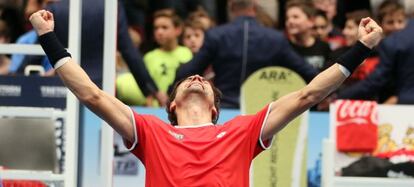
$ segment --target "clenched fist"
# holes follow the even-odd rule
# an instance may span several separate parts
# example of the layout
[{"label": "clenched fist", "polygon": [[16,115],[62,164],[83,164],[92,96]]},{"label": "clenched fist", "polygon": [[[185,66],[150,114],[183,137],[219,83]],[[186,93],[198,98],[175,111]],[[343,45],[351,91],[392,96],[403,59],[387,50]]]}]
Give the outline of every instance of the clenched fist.
[{"label": "clenched fist", "polygon": [[373,20],[371,18],[367,17],[362,19],[359,25],[358,32],[358,38],[360,42],[361,42],[367,47],[372,49],[374,47],[379,43],[382,38],[383,29]]},{"label": "clenched fist", "polygon": [[53,31],[54,27],[54,21],[53,14],[50,12],[45,10],[41,10],[32,14],[29,19],[34,28],[39,36],[49,32]]}]

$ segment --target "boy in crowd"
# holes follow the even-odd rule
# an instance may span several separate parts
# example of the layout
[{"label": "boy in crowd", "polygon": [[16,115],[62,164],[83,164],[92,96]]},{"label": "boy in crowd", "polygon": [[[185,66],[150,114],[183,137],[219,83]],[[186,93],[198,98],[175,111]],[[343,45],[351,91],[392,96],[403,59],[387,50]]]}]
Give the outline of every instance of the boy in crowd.
[{"label": "boy in crowd", "polygon": [[315,10],[311,4],[299,1],[289,1],[286,6],[286,28],[289,40],[291,44],[297,53],[304,57],[307,62],[320,71],[325,67],[329,56],[331,51],[329,45],[315,37],[312,29],[314,26],[314,22]]},{"label": "boy in crowd", "polygon": [[[190,49],[193,54],[193,55],[197,53],[203,44],[204,40],[204,36],[206,31],[205,25],[199,20],[195,19],[190,19],[185,23],[184,28],[183,37],[183,44]],[[214,78],[215,74],[211,66],[205,70],[202,76],[206,78],[206,79],[211,80]]]},{"label": "boy in crowd", "polygon": [[383,29],[385,36],[387,36],[392,33],[401,30],[406,27],[407,21],[407,16],[405,12],[404,6],[397,1],[395,0],[386,0],[379,6],[378,17],[379,23],[380,25]]},{"label": "boy in crowd", "polygon": [[190,49],[193,54],[197,53],[203,44],[204,36],[206,30],[201,22],[196,20],[190,20],[185,23],[183,31],[183,35],[182,40],[184,45]]}]

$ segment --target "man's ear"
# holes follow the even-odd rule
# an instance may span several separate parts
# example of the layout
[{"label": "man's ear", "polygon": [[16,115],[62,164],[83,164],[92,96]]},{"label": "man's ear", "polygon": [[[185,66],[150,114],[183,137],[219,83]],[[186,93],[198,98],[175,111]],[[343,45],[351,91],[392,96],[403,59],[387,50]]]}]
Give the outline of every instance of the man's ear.
[{"label": "man's ear", "polygon": [[169,111],[174,113],[176,108],[176,102],[174,101],[172,101],[169,107]]}]

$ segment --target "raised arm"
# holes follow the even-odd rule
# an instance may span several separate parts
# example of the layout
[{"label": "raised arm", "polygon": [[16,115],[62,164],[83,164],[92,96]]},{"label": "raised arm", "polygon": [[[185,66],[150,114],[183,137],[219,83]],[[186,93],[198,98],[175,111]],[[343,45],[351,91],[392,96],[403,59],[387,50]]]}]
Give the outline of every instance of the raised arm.
[{"label": "raised arm", "polygon": [[110,125],[122,136],[129,141],[134,142],[134,130],[132,122],[130,109],[125,105],[114,97],[100,90],[90,79],[82,68],[70,58],[70,54],[66,51],[57,39],[53,32],[54,24],[53,14],[49,11],[41,10],[31,15],[30,21],[38,34],[40,42],[51,63],[63,82],[80,101],[96,114],[104,120]]},{"label": "raised arm", "polygon": [[318,75],[306,86],[300,90],[287,95],[273,102],[272,106],[261,137],[264,140],[271,138],[276,133],[285,127],[289,122],[312,106],[318,103],[336,89],[369,54],[370,50],[371,49],[378,44],[381,39],[382,31],[381,27],[378,26],[377,23],[370,18],[363,18],[359,26],[358,33],[359,42],[345,54],[338,59],[337,63],[333,65]]}]

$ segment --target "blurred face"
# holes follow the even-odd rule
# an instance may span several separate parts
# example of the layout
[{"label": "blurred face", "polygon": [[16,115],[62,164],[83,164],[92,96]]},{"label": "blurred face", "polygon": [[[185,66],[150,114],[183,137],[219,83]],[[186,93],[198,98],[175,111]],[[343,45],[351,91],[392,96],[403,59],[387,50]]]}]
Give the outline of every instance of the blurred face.
[{"label": "blurred face", "polygon": [[189,28],[191,27],[186,27],[184,31],[183,38],[183,44],[190,49],[193,53],[197,53],[201,47],[203,43],[204,38],[204,34],[203,30],[199,29]]},{"label": "blurred face", "polygon": [[358,39],[358,25],[352,20],[347,20],[345,26],[343,30],[343,34],[345,38],[347,47],[348,46],[352,46],[351,45],[355,44]]},{"label": "blurred face", "polygon": [[393,14],[385,15],[381,23],[381,28],[382,26],[385,35],[388,35],[392,33],[403,29],[406,25],[406,17],[404,13],[402,12],[396,12]]},{"label": "blurred face", "polygon": [[325,12],[329,20],[332,20],[335,16],[337,14],[336,5],[336,0],[314,0],[313,3],[316,8]]},{"label": "blurred face", "polygon": [[288,34],[293,35],[297,35],[302,34],[308,31],[313,27],[313,23],[311,20],[300,8],[296,7],[292,7],[287,10],[286,15],[286,24],[285,24]]},{"label": "blurred face", "polygon": [[181,33],[181,29],[174,26],[174,25],[171,19],[167,17],[159,17],[154,20],[154,36],[157,43],[161,46],[165,46],[175,41],[180,34]]},{"label": "blurred face", "polygon": [[322,16],[319,16],[315,17],[315,22],[314,27],[316,36],[321,39],[326,39],[328,35],[329,31],[328,30],[328,24],[327,20],[323,17]]}]

